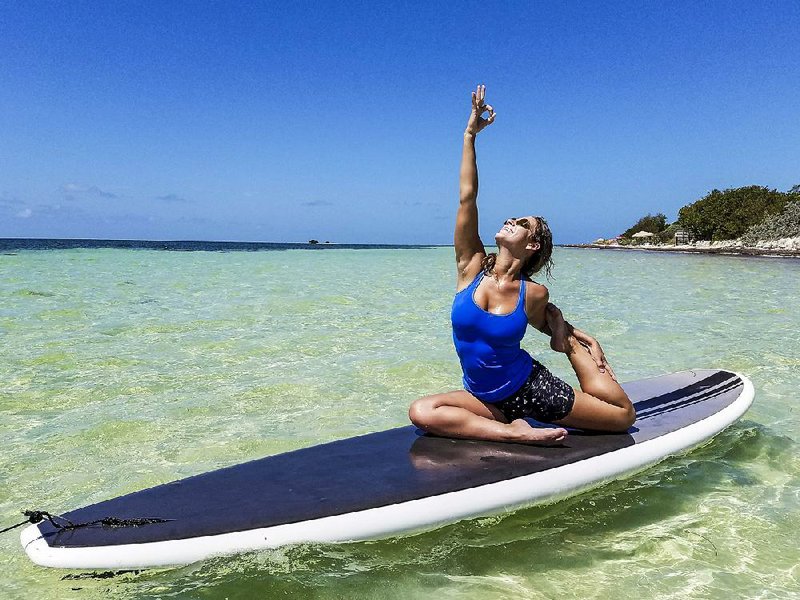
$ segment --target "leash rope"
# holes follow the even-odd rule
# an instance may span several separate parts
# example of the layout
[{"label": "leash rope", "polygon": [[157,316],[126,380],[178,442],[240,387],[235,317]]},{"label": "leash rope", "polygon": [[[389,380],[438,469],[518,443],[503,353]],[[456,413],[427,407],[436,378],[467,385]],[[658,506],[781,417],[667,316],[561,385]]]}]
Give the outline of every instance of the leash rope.
[{"label": "leash rope", "polygon": [[162,523],[174,520],[173,519],[151,518],[137,518],[123,519],[116,517],[106,517],[92,521],[83,523],[74,523],[68,519],[59,515],[54,515],[46,511],[27,510],[22,513],[27,517],[24,521],[6,528],[0,531],[1,534],[29,523],[36,524],[46,519],[59,531],[66,530],[70,530],[97,525],[115,528],[124,527],[137,527],[149,524]]}]

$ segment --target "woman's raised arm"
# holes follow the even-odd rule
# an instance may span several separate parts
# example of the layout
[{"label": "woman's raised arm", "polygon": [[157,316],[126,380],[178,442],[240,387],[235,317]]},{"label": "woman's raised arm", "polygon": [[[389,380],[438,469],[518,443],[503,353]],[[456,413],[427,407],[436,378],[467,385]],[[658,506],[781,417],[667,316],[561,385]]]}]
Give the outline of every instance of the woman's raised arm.
[{"label": "woman's raised arm", "polygon": [[[478,177],[475,147],[475,139],[478,133],[495,120],[495,114],[493,108],[485,103],[485,86],[480,84],[472,95],[472,109],[465,132],[460,173],[460,202],[456,218],[454,242],[459,279],[469,278],[468,269],[478,255],[482,258],[486,253],[478,232],[478,211],[477,207]],[[486,112],[490,113],[487,119],[481,116]]]}]

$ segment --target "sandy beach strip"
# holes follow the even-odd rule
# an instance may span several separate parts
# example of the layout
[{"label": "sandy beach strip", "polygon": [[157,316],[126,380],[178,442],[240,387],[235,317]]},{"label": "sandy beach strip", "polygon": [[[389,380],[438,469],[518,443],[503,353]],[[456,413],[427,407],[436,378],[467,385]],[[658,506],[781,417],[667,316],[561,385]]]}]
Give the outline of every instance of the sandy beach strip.
[{"label": "sandy beach strip", "polygon": [[585,248],[607,250],[661,252],[748,256],[790,258],[800,258],[800,238],[792,238],[788,240],[779,240],[772,242],[760,242],[756,247],[747,247],[738,242],[701,242],[691,245],[651,245],[647,244],[626,246],[613,244],[563,244],[558,247]]}]

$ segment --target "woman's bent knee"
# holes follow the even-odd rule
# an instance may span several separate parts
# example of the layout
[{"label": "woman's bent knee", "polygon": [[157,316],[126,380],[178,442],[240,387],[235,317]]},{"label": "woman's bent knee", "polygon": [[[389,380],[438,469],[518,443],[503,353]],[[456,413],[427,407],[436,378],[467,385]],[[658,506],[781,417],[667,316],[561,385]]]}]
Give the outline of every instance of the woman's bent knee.
[{"label": "woman's bent knee", "polygon": [[416,426],[422,429],[427,429],[432,424],[434,417],[433,413],[436,407],[435,397],[430,396],[415,400],[411,405],[408,413],[410,421]]},{"label": "woman's bent knee", "polygon": [[636,420],[636,413],[635,409],[631,403],[626,412],[623,422],[625,431],[632,427]]},{"label": "woman's bent knee", "polygon": [[612,431],[622,433],[627,432],[634,423],[636,419],[636,415],[635,410],[631,404],[627,407],[621,407],[618,415],[615,419],[616,423],[609,429]]}]

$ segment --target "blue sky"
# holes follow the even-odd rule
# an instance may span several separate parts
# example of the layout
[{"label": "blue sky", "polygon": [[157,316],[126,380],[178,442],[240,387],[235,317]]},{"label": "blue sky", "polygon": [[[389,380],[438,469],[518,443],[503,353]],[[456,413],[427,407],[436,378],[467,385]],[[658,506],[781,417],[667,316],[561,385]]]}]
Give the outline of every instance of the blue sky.
[{"label": "blue sky", "polygon": [[84,2],[6,3],[0,8],[0,237],[61,237],[305,241],[311,238],[347,243],[451,243],[460,151],[473,85],[482,81],[498,114],[496,123],[479,136],[481,232],[487,242],[505,217],[527,213],[546,215],[560,244],[618,234],[646,212],[665,212],[671,221],[679,208],[714,189],[756,184],[784,190],[800,182],[800,8],[799,2],[623,2],[393,3],[371,2]]}]

